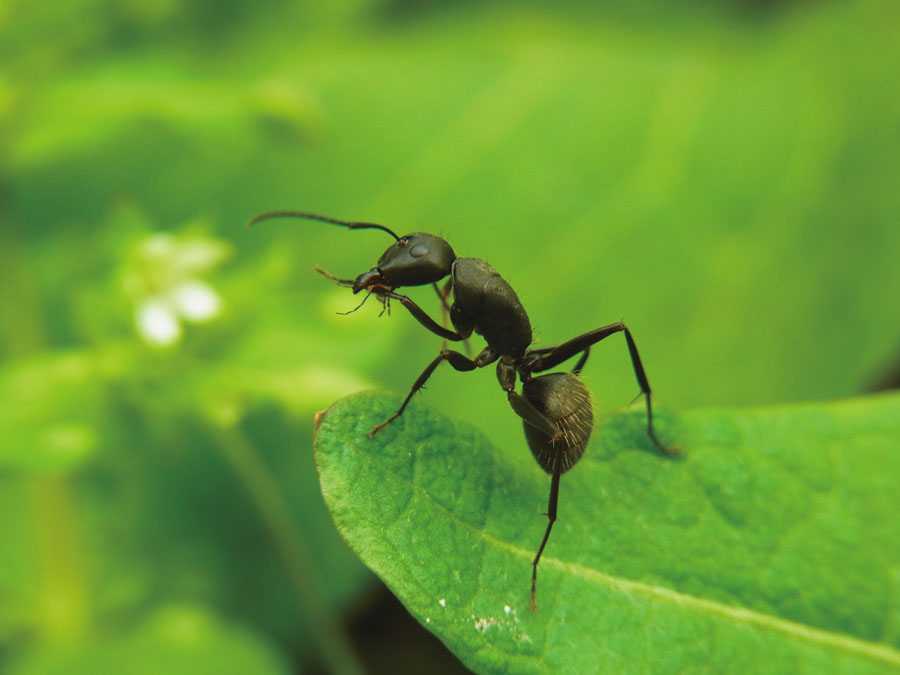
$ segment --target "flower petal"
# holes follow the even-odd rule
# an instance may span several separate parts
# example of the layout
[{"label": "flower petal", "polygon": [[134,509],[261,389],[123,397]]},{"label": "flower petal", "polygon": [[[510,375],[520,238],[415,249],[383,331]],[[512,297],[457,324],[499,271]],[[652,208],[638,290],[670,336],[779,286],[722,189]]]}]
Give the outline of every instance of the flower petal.
[{"label": "flower petal", "polygon": [[209,285],[199,280],[190,280],[180,284],[171,291],[170,297],[174,307],[180,316],[190,322],[203,322],[211,320],[220,313],[222,305],[221,296]]},{"label": "flower petal", "polygon": [[166,303],[157,298],[149,298],[141,303],[136,310],[135,319],[137,329],[142,338],[149,343],[162,346],[172,345],[180,339],[182,332],[181,326],[176,315]]}]

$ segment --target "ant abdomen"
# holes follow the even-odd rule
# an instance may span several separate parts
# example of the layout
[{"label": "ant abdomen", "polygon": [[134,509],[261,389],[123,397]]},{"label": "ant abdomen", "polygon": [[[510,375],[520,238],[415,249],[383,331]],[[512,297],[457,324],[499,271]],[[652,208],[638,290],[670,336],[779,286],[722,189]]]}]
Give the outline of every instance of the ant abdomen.
[{"label": "ant abdomen", "polygon": [[593,427],[593,417],[590,396],[587,388],[577,376],[568,372],[555,372],[530,379],[523,386],[523,397],[542,414],[554,423],[558,430],[556,437],[551,437],[544,431],[523,420],[524,433],[534,458],[547,473],[553,473],[555,463],[560,462],[560,473],[564,473],[578,462],[584,453]]}]

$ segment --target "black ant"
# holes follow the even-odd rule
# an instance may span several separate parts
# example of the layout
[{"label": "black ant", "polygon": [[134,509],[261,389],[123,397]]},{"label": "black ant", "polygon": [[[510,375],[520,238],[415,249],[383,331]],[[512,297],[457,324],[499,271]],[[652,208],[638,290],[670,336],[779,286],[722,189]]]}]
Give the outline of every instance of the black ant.
[{"label": "black ant", "polygon": [[[678,450],[663,445],[654,433],[650,386],[632,335],[624,323],[615,322],[554,345],[530,350],[532,332],[529,319],[513,288],[483,259],[457,257],[447,241],[430,233],[414,233],[400,237],[385,226],[372,223],[343,221],[305,212],[286,210],[263,213],[253,218],[247,226],[272,218],[295,218],[319,221],[356,229],[381,229],[397,241],[384,252],[373,268],[352,280],[341,279],[319,270],[327,278],[358,293],[374,294],[388,309],[391,299],[401,303],[425,328],[447,341],[466,341],[473,332],[483,336],[488,345],[473,359],[445,347],[418,377],[397,412],[368,431],[372,437],[402,414],[416,392],[420,390],[441,362],[446,361],[457,371],[470,371],[496,362],[496,375],[514,412],[522,418],[525,436],[535,460],[552,477],[547,514],[549,522],[533,561],[529,609],[536,610],[536,578],[538,564],[557,516],[560,477],[583,457],[594,424],[589,392],[578,376],[586,362],[592,345],[615,333],[623,332],[636,377],[647,407],[647,435],[663,454],[677,454]],[[452,322],[452,330],[437,323],[410,298],[395,291],[399,288],[432,284]],[[571,372],[556,372],[534,377],[581,353]],[[517,374],[522,383],[522,395],[515,391]],[[445,299],[453,292],[453,302],[448,311]],[[436,283],[450,276],[442,290]]]}]

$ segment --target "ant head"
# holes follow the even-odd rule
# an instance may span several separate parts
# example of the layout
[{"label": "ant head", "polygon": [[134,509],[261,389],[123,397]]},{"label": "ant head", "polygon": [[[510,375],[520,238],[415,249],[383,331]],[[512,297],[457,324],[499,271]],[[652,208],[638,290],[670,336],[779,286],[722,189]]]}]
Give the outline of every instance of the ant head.
[{"label": "ant head", "polygon": [[399,238],[379,259],[375,267],[369,271],[358,276],[353,284],[353,293],[379,286],[393,288],[423,285],[437,282],[450,274],[452,264],[456,256],[450,245],[440,237],[425,233],[413,233]]}]

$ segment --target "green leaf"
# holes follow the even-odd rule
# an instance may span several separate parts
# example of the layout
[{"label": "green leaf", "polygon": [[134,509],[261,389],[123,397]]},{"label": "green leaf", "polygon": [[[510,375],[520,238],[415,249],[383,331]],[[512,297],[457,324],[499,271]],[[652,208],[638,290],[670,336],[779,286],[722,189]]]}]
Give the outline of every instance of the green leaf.
[{"label": "green leaf", "polygon": [[391,395],[365,393],[339,401],[320,419],[315,444],[323,494],[340,531],[364,562],[380,575],[419,621],[440,637],[466,665],[480,672],[691,672],[896,672],[900,667],[900,490],[900,395],[777,408],[702,410],[677,416],[663,409],[658,426],[663,439],[680,444],[686,453],[676,460],[657,455],[644,433],[642,412],[617,415],[596,429],[585,459],[562,478],[558,518],[538,570],[538,612],[527,611],[532,559],[545,528],[549,479],[531,460],[523,437],[508,439],[522,448],[520,461],[512,461],[474,429],[417,404],[372,440],[365,432],[394,411],[400,401]]}]

